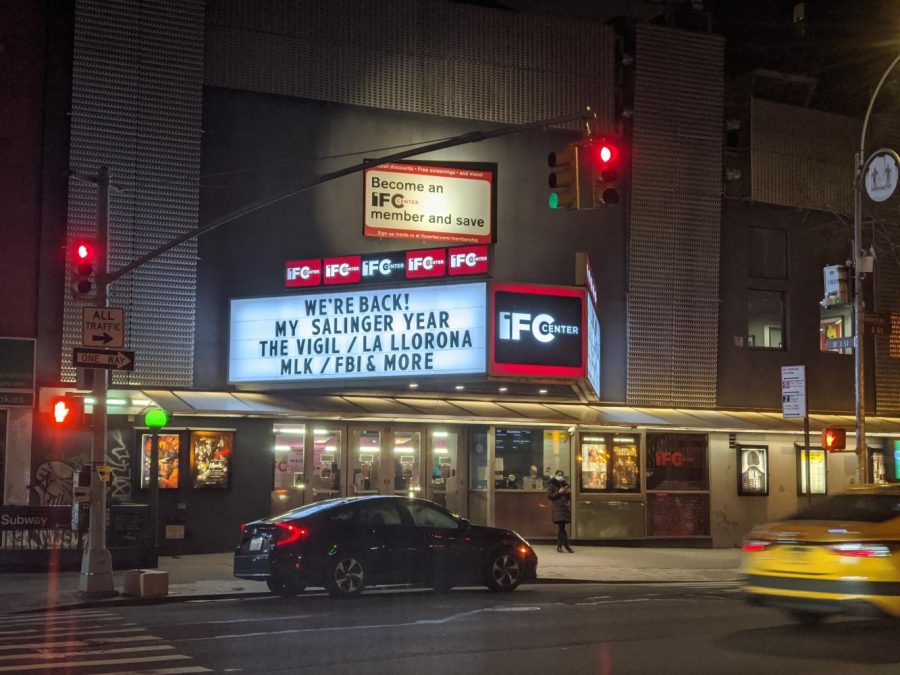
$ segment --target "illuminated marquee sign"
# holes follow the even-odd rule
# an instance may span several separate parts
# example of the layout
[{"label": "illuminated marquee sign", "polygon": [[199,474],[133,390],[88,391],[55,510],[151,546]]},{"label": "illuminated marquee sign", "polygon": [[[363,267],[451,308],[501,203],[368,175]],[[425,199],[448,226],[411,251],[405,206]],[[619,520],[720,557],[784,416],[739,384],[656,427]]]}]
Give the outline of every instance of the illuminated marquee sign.
[{"label": "illuminated marquee sign", "polygon": [[409,376],[480,374],[486,371],[486,283],[445,284],[438,286],[380,289],[376,291],[349,290],[300,295],[247,299],[232,299],[231,304],[228,383],[319,383],[324,380],[353,380]]},{"label": "illuminated marquee sign", "polygon": [[538,286],[511,284],[493,284],[492,289],[490,369],[491,374],[545,377],[585,377],[585,295],[581,288]]},{"label": "illuminated marquee sign", "polygon": [[485,276],[489,270],[489,247],[485,245],[415,250],[330,258],[287,261],[285,265],[285,288],[306,288],[324,285],[359,285],[455,276]]},{"label": "illuminated marquee sign", "polygon": [[381,164],[364,171],[364,235],[370,237],[421,240],[475,244],[489,244],[495,241],[496,199],[494,187],[496,182],[496,166],[487,164],[413,162]]}]

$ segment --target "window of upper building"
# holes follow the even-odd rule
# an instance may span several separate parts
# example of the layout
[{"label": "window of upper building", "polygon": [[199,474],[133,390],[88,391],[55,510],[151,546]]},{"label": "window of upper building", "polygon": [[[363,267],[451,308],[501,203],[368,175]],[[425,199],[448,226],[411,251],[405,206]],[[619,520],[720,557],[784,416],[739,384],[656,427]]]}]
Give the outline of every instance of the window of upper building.
[{"label": "window of upper building", "polygon": [[771,279],[787,279],[787,253],[786,230],[758,227],[749,227],[749,274],[750,278]]},{"label": "window of upper building", "polygon": [[774,349],[784,349],[784,295],[782,291],[759,290],[750,289],[748,293],[747,315],[748,319],[748,346],[757,348]]}]

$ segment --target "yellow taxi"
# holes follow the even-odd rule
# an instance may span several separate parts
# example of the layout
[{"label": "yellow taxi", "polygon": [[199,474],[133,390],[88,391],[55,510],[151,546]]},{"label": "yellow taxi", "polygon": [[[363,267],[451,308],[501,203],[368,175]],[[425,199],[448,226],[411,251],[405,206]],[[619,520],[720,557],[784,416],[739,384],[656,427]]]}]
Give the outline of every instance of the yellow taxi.
[{"label": "yellow taxi", "polygon": [[746,599],[752,603],[784,609],[797,620],[806,624],[815,624],[828,615],[853,614],[900,617],[900,485],[858,487],[815,504],[787,520],[757,526],[744,537],[741,571],[745,576],[743,589]]}]

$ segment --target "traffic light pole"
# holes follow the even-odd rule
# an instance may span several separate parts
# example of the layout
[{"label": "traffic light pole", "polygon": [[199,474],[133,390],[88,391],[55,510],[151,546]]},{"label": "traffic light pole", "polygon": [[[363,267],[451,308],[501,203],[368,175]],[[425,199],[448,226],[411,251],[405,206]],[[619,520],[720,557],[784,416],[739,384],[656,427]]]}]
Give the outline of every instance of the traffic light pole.
[{"label": "traffic light pole", "polygon": [[[91,459],[90,488],[90,509],[88,545],[83,554],[79,584],[79,591],[93,595],[107,595],[115,593],[111,556],[106,544],[106,486],[102,479],[98,468],[106,463],[107,402],[107,370],[95,368],[94,373],[92,427],[93,431]],[[97,177],[97,239],[100,249],[97,259],[97,301],[100,308],[108,305],[106,275],[108,250],[109,202],[110,179],[108,166],[100,166]]]}]

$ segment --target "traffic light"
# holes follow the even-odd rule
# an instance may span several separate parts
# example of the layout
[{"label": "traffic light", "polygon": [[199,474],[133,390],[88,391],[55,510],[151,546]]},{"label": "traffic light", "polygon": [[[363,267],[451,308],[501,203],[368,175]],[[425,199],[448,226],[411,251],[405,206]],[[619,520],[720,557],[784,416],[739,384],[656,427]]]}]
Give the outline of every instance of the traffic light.
[{"label": "traffic light", "polygon": [[618,203],[620,199],[619,181],[622,173],[622,150],[618,142],[609,138],[603,137],[592,141],[584,146],[591,175],[591,184],[592,206],[599,206]]},{"label": "traffic light", "polygon": [[822,446],[826,451],[831,452],[846,449],[846,429],[830,427],[823,430],[822,435]]},{"label": "traffic light", "polygon": [[84,413],[83,399],[69,396],[56,396],[51,399],[50,406],[49,420],[52,427],[59,428],[73,428],[82,426]]},{"label": "traffic light", "polygon": [[552,169],[548,177],[548,186],[553,191],[549,196],[548,204],[551,209],[578,209],[582,207],[585,197],[583,191],[586,174],[581,169],[581,158],[578,144],[570,143],[565,149],[548,154],[548,166]]},{"label": "traffic light", "polygon": [[94,241],[81,239],[73,242],[70,248],[70,290],[76,299],[86,298],[94,294],[95,286],[95,281],[94,277],[97,265],[97,247]]}]

